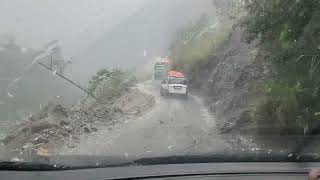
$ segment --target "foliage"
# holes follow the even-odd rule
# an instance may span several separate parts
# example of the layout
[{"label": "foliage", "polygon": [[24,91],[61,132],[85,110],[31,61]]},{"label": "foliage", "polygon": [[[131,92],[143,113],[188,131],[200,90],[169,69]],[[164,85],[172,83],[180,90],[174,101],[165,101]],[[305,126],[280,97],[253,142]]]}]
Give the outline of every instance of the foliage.
[{"label": "foliage", "polygon": [[243,0],[211,0],[211,1],[213,5],[216,9],[216,13],[220,16],[218,17],[225,17],[234,18],[240,14],[243,6],[244,2]]},{"label": "foliage", "polygon": [[118,69],[109,70],[105,69],[102,69],[97,72],[92,78],[93,79],[89,81],[89,89],[88,87],[89,92],[93,94],[99,99],[109,100],[113,98],[119,97],[128,87],[133,86],[136,81],[132,74],[128,72],[122,71]]},{"label": "foliage", "polygon": [[195,22],[187,26],[180,28],[176,33],[171,44],[170,51],[171,49],[171,58],[173,61],[173,68],[176,70],[181,71],[188,75],[189,79],[197,70],[201,64],[205,64],[209,59],[208,57],[212,54],[217,47],[227,38],[231,29],[231,23],[226,23],[222,25],[215,23],[210,22],[211,18],[204,14]]},{"label": "foliage", "polygon": [[[274,75],[273,81],[268,88],[268,92],[273,102],[277,102],[277,108],[284,107],[294,116],[283,117],[287,126],[298,126],[301,128],[295,133],[312,133],[312,128],[316,128],[320,119],[318,112],[320,112],[320,98],[319,94],[320,82],[320,73],[319,69],[320,59],[320,2],[317,0],[309,0],[305,1],[301,0],[294,1],[290,0],[246,0],[244,5],[249,12],[242,25],[246,28],[246,35],[248,42],[256,38],[260,38],[264,49],[270,52],[271,56],[269,60],[273,63]],[[287,103],[296,104],[294,108],[286,108]]]}]

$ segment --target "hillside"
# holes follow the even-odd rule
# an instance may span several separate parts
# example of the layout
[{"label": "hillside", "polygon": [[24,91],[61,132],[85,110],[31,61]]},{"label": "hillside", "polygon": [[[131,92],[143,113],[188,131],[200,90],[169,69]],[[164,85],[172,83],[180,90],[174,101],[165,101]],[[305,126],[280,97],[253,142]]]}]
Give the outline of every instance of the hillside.
[{"label": "hillside", "polygon": [[[213,26],[209,15],[199,19],[192,24],[181,28],[172,42],[172,51],[171,55],[175,68],[187,74],[191,80],[191,86],[196,92],[200,92],[204,96],[211,111],[217,118],[218,131],[223,134],[231,134],[244,135],[262,140],[264,145],[266,139],[270,145],[282,148],[299,148],[295,150],[299,152],[304,145],[294,143],[298,141],[304,144],[307,137],[319,134],[319,45],[319,26],[317,22],[320,16],[318,11],[319,1],[278,1],[272,2],[266,1],[260,5],[260,1],[248,1],[234,9],[230,8],[233,15],[226,13]],[[241,3],[241,1],[228,1],[237,2]]]},{"label": "hillside", "polygon": [[[189,39],[188,44],[175,41],[173,43],[173,50],[171,55],[174,62],[175,68],[186,73],[190,80],[193,91],[200,94],[205,97],[208,106],[217,119],[217,125],[219,133],[230,133],[253,134],[256,129],[252,111],[259,101],[265,97],[265,84],[271,79],[271,73],[270,64],[262,60],[264,56],[257,51],[259,45],[257,41],[250,43],[243,42],[244,32],[237,19],[233,20],[215,21],[214,26],[211,30],[206,30],[213,26],[209,16],[207,20],[200,19],[190,28],[183,28],[184,34],[195,34],[193,38]],[[199,28],[199,23],[202,24]]]}]

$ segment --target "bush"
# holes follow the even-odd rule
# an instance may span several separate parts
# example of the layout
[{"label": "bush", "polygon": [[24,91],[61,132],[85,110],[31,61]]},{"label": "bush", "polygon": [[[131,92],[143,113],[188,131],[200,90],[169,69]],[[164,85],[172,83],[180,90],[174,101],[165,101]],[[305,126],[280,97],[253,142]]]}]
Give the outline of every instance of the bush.
[{"label": "bush", "polygon": [[305,88],[301,89],[301,85],[296,87],[292,87],[275,83],[269,85],[267,91],[268,95],[266,100],[260,103],[256,109],[255,114],[255,118],[257,122],[258,127],[258,131],[262,134],[293,135],[291,134],[300,135],[313,134],[317,134],[317,130],[320,125],[320,115],[319,111],[320,103],[319,105],[320,100],[318,95],[311,95],[312,89]]},{"label": "bush", "polygon": [[297,113],[297,108],[294,103],[288,100],[283,100],[271,98],[267,98],[266,100],[262,102],[257,108],[254,116],[257,124],[257,130],[258,134],[263,135],[281,135],[298,134],[302,134],[300,128],[296,122],[295,118]]},{"label": "bush", "polygon": [[131,73],[122,71],[117,69],[112,70],[102,69],[103,70],[99,70],[95,76],[93,76],[91,81],[89,81],[89,87],[88,89],[90,93],[94,94],[97,99],[101,100],[106,101],[114,99],[118,97],[125,91],[136,83],[136,79],[135,78]]}]

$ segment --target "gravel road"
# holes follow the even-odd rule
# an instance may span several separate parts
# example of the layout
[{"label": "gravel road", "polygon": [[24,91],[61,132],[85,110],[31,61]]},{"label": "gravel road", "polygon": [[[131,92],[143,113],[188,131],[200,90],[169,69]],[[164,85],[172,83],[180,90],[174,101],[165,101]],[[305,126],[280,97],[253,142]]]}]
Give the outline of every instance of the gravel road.
[{"label": "gravel road", "polygon": [[120,124],[113,128],[107,128],[103,129],[98,132],[81,137],[75,148],[67,148],[62,150],[62,154],[104,155],[145,156],[156,156],[182,154],[191,154],[211,152],[221,153],[231,149],[231,145],[225,141],[215,130],[215,118],[211,115],[203,104],[201,98],[192,95],[187,99],[176,97],[161,97],[159,91],[160,82],[151,80],[137,85],[140,90],[155,96],[156,104],[154,108],[148,112],[140,116],[134,116],[123,121],[124,123]]}]

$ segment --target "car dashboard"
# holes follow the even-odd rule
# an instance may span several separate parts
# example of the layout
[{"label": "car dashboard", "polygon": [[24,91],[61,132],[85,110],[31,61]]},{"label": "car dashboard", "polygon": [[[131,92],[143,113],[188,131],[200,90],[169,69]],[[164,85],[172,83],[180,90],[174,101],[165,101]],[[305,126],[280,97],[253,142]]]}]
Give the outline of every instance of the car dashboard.
[{"label": "car dashboard", "polygon": [[320,163],[277,163],[273,162],[271,163],[208,163],[186,164],[171,164],[140,166],[111,167],[105,168],[80,169],[60,171],[0,171],[0,175],[1,179],[20,180],[22,179],[27,180],[40,180],[44,179],[49,180],[57,179],[80,180],[124,179],[195,179],[204,180],[208,179],[219,180],[231,180],[269,179],[267,180],[274,179],[274,180],[281,179],[295,180],[302,179],[307,179],[307,175],[310,170],[320,167]]}]

